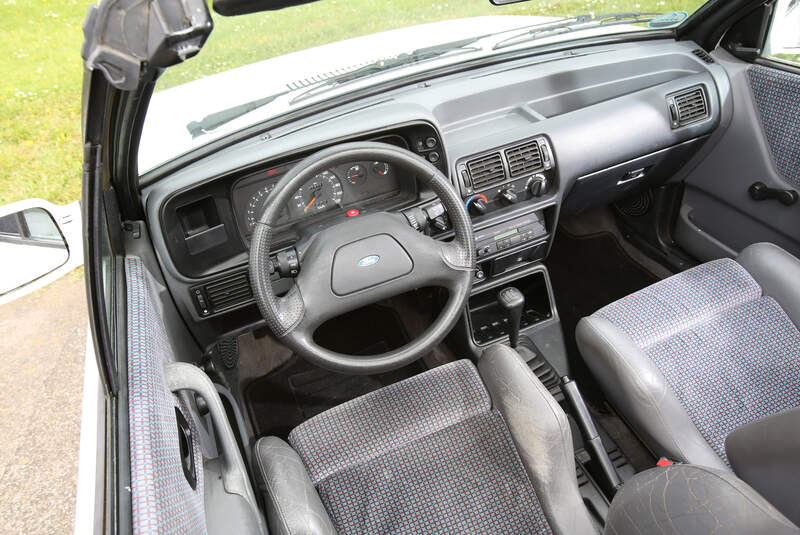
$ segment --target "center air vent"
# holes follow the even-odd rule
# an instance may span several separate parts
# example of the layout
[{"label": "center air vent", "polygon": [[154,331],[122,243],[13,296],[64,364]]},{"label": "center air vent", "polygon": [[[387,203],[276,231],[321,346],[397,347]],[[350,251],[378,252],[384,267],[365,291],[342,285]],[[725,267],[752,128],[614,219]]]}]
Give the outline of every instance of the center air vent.
[{"label": "center air vent", "polygon": [[668,98],[668,103],[671,123],[673,128],[681,127],[704,119],[709,116],[707,102],[705,93],[702,87],[697,87],[690,90],[676,94]]},{"label": "center air vent", "polygon": [[478,189],[504,180],[505,173],[500,153],[496,152],[491,154],[473,159],[467,162],[467,167],[472,181],[473,189]]},{"label": "center air vent", "polygon": [[208,300],[209,306],[212,312],[216,312],[250,300],[253,296],[247,272],[240,272],[207,284],[204,289]]},{"label": "center air vent", "polygon": [[513,178],[537,172],[544,168],[541,150],[536,140],[504,150],[508,162],[510,177]]}]

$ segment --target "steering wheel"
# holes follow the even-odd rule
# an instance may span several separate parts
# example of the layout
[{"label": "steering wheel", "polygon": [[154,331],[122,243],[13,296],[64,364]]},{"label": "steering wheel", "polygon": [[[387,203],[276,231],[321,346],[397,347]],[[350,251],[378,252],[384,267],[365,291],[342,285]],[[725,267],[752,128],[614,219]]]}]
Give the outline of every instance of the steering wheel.
[{"label": "steering wheel", "polygon": [[[470,291],[475,264],[475,252],[470,220],[462,202],[446,177],[435,167],[422,158],[404,149],[376,142],[353,142],[330,147],[305,158],[279,180],[267,199],[264,212],[256,225],[250,249],[249,273],[258,306],[268,325],[281,342],[312,363],[334,371],[355,374],[372,374],[396,369],[415,361],[439,344],[459,319]],[[380,161],[395,165],[415,175],[438,196],[447,211],[456,236],[451,242],[440,242],[413,229],[402,214],[380,212],[352,217],[341,223],[314,234],[303,247],[297,246],[300,269],[293,286],[283,297],[276,297],[270,281],[270,250],[274,229],[283,208],[298,189],[318,174],[332,167],[355,161]],[[448,299],[438,318],[416,339],[395,350],[377,355],[361,356],[342,354],[320,347],[313,339],[314,331],[327,320],[378,301],[419,288],[433,286],[448,289]]]}]

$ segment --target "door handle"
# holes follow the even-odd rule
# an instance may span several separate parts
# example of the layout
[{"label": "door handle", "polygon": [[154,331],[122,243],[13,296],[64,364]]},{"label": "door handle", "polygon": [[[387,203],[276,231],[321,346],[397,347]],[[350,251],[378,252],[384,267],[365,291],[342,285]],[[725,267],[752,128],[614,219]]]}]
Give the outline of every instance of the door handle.
[{"label": "door handle", "polygon": [[631,182],[638,180],[644,177],[646,173],[646,168],[641,168],[634,170],[630,171],[625,174],[622,179],[618,180],[616,185],[619,186]]},{"label": "door handle", "polygon": [[775,199],[787,206],[790,206],[796,203],[800,197],[800,194],[796,191],[792,189],[780,189],[768,187],[765,183],[759,181],[752,184],[748,189],[748,193],[753,200],[760,201],[772,199]]},{"label": "door handle", "polygon": [[176,405],[175,409],[178,432],[178,438],[180,455],[180,459],[185,477],[192,489],[196,489],[197,481],[196,467],[194,457],[194,440],[190,425],[180,410]]}]

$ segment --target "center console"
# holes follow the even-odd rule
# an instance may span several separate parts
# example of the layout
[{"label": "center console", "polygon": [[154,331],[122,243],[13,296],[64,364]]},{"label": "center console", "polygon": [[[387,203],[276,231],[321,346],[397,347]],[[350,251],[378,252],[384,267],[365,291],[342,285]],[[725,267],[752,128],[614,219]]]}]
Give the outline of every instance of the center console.
[{"label": "center console", "polygon": [[[456,335],[467,340],[471,353],[477,356],[490,344],[507,341],[513,330],[508,322],[507,315],[498,302],[497,295],[507,289],[516,289],[525,297],[518,328],[524,337],[537,332],[552,331],[553,337],[561,340],[557,314],[546,268],[541,262],[547,255],[557,222],[559,183],[553,150],[547,137],[541,135],[512,144],[462,158],[455,162],[454,184],[460,192],[472,222],[476,251],[475,281],[465,314],[464,331]],[[436,209],[427,215],[437,215]]]}]

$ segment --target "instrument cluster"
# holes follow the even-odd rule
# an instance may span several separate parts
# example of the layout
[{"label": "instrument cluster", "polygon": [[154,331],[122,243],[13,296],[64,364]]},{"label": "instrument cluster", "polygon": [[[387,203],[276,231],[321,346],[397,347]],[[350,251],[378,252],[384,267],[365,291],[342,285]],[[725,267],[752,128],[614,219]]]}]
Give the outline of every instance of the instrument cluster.
[{"label": "instrument cluster", "polygon": [[[318,174],[294,192],[291,201],[284,206],[278,224],[284,225],[327,212],[357,209],[376,198],[386,198],[399,191],[400,186],[394,167],[384,162],[370,161],[348,163],[324,171]],[[246,236],[251,235],[265,208],[268,197],[281,178],[297,162],[293,162],[282,166],[265,170],[242,180],[235,185],[233,191],[233,201],[241,229]]]}]

